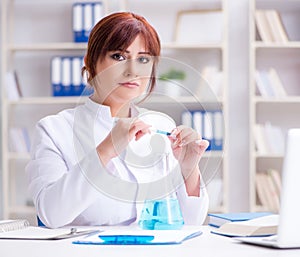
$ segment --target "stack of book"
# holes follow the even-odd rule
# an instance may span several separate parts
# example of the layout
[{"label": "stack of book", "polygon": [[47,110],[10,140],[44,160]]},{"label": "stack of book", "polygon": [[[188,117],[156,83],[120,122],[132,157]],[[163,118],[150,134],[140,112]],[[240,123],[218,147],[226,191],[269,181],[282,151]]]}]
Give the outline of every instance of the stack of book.
[{"label": "stack of book", "polygon": [[258,91],[261,96],[266,97],[286,97],[287,93],[283,85],[282,81],[277,72],[274,68],[273,69],[272,67],[267,70],[257,70],[255,74],[255,79]]},{"label": "stack of book", "polygon": [[266,212],[255,212],[253,213],[231,213],[220,215],[219,214],[220,218],[225,218],[226,222],[219,227],[213,228],[211,232],[218,235],[230,237],[247,237],[268,236],[273,235],[277,233],[278,226],[279,220],[279,215]]},{"label": "stack of book", "polygon": [[273,9],[268,9],[266,10],[256,10],[255,14],[255,18],[257,29],[261,38],[263,42],[279,42],[284,43],[289,41],[289,39],[285,28],[283,24],[282,19],[280,14],[277,10]]},{"label": "stack of book", "polygon": [[256,145],[257,153],[262,155],[275,154],[282,155],[284,154],[284,150],[285,144],[284,134],[281,128],[277,126],[272,125],[270,122],[265,122],[265,124],[255,124],[254,128],[253,129],[255,144]]},{"label": "stack of book", "polygon": [[218,228],[227,223],[232,222],[237,222],[246,221],[260,217],[261,217],[273,214],[269,212],[234,212],[230,213],[209,213],[208,216],[209,218],[208,225]]},{"label": "stack of book", "polygon": [[279,171],[274,169],[270,169],[264,172],[258,172],[255,179],[256,185],[256,190],[259,202],[263,207],[264,209],[269,210],[276,213],[279,211],[280,203],[281,181],[281,177]]}]

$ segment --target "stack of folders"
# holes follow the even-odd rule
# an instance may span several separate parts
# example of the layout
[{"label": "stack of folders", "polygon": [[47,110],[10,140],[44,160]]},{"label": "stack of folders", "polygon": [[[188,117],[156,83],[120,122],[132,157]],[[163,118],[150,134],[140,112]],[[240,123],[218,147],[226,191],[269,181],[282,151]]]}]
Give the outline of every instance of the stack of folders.
[{"label": "stack of folders", "polygon": [[91,28],[104,16],[104,9],[103,4],[100,0],[100,2],[88,2],[80,3],[78,2],[73,4],[73,28],[74,42],[87,42]]},{"label": "stack of folders", "polygon": [[54,56],[51,61],[51,78],[52,90],[53,96],[74,96],[89,95],[93,92],[91,88],[87,86],[86,78],[81,76],[81,69],[83,65],[83,56]]},{"label": "stack of folders", "polygon": [[182,124],[193,128],[203,137],[201,138],[208,140],[210,144],[207,150],[216,151],[223,151],[223,135],[224,129],[223,116],[222,111],[216,110],[218,111],[206,111],[198,110],[196,111],[186,111],[182,113]]}]

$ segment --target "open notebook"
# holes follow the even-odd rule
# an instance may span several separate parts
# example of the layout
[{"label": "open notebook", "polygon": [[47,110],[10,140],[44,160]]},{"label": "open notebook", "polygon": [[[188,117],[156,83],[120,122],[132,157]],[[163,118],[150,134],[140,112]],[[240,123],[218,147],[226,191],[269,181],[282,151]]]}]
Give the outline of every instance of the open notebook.
[{"label": "open notebook", "polygon": [[[57,240],[71,238],[91,234],[98,233],[102,231],[97,229],[92,229],[88,227],[84,228],[63,228],[51,229],[43,227],[37,227],[29,225],[28,221],[24,220],[19,220],[9,222],[11,223],[3,222],[2,223],[6,223],[4,229],[0,234],[0,239],[7,239],[30,240]],[[0,228],[1,230],[1,221],[0,223]]]},{"label": "open notebook", "polygon": [[290,129],[287,134],[286,141],[285,154],[282,172],[282,187],[280,208],[279,217],[278,232],[276,236],[255,238],[237,238],[236,240],[246,243],[277,248],[300,248],[300,238],[299,234],[300,228],[300,201],[299,203],[300,188],[300,128],[295,129]]}]

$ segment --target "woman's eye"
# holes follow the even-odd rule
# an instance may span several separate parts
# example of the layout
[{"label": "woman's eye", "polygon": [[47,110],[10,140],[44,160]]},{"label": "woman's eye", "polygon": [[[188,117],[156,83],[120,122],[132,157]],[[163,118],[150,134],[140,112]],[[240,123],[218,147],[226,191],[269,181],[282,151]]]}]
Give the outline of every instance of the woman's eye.
[{"label": "woman's eye", "polygon": [[114,60],[120,61],[124,61],[126,59],[122,54],[116,53],[111,56]]},{"label": "woman's eye", "polygon": [[142,63],[143,64],[149,63],[150,61],[150,57],[147,57],[143,56],[138,58],[138,62]]}]

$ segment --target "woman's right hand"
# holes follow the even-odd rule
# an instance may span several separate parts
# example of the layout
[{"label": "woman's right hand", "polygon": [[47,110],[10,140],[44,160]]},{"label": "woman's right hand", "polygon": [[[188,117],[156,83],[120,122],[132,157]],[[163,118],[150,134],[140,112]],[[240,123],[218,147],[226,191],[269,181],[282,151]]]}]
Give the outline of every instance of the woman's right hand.
[{"label": "woman's right hand", "polygon": [[133,138],[136,140],[138,140],[143,136],[148,133],[150,133],[149,128],[152,126],[145,123],[137,118],[121,118],[116,124],[106,138],[98,145],[96,149],[99,157],[101,161],[104,166],[113,158],[117,156],[122,152],[123,152]]}]

